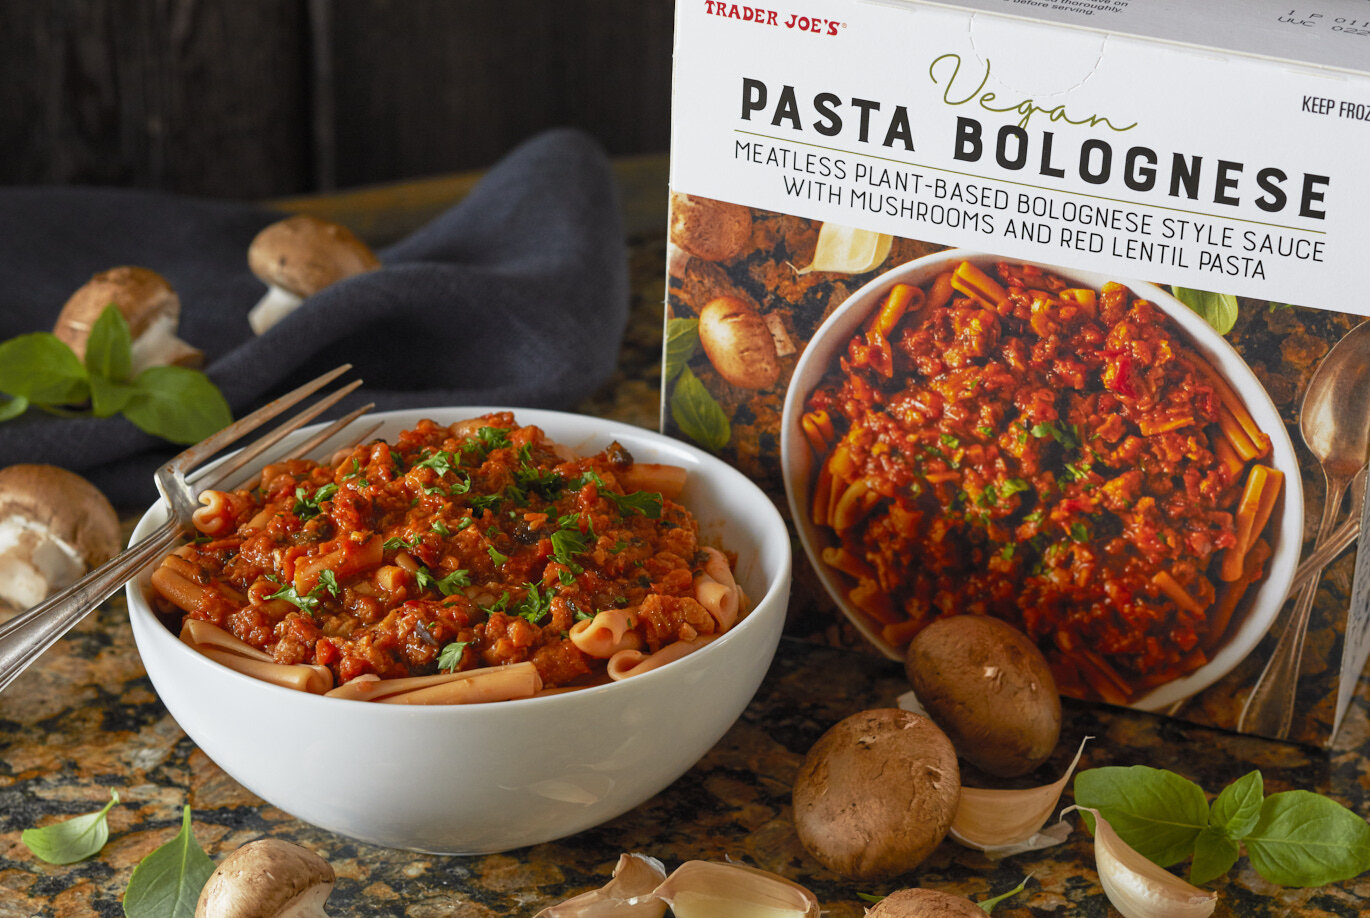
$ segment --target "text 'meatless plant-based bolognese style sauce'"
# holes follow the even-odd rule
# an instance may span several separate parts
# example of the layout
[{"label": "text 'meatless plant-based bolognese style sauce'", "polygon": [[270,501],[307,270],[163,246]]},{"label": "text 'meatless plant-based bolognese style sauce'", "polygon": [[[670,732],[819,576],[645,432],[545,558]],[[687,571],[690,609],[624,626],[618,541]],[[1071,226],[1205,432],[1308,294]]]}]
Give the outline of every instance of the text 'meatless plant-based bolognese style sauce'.
[{"label": "text 'meatless plant-based bolognese style sauce'", "polygon": [[1016,624],[1045,650],[1063,692],[1126,704],[1149,688],[1199,669],[1222,639],[1247,588],[1261,577],[1271,550],[1264,533],[1281,489],[1282,474],[1269,463],[1270,444],[1230,385],[1185,340],[1161,309],[1117,282],[1086,290],[1037,267],[1001,262],[985,270],[966,260],[925,285],[894,284],[808,399],[801,425],[817,456],[811,518],[833,538],[822,559],[848,581],[848,599],[892,646],[903,648],[922,626],[944,615],[985,613]]},{"label": "text 'meatless plant-based bolognese style sauce'", "polygon": [[152,577],[162,611],[174,617],[186,642],[251,673],[254,658],[266,665],[266,678],[293,666],[310,670],[309,691],[404,680],[523,667],[534,687],[504,697],[616,679],[683,654],[723,633],[739,617],[744,598],[721,551],[700,545],[694,517],[675,500],[684,484],[684,468],[638,462],[617,442],[594,456],[574,457],[533,426],[520,426],[507,411],[446,426],[425,419],[393,440],[362,444],[324,464],[298,459],[267,466],[251,490],[205,492],[195,522],[202,536],[169,555]]}]

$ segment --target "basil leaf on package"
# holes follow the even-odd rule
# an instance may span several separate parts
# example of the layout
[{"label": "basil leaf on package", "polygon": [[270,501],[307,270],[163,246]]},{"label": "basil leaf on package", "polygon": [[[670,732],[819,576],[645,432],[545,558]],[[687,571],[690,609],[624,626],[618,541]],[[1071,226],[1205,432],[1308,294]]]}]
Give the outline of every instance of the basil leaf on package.
[{"label": "basil leaf on package", "polygon": [[1077,805],[1098,810],[1126,843],[1146,858],[1163,867],[1175,864],[1191,856],[1200,832],[1209,825],[1209,806],[1203,791],[1197,784],[1167,770],[1138,765],[1126,767],[1112,766],[1086,770],[1075,776],[1074,793]]},{"label": "basil leaf on package", "polygon": [[664,354],[664,376],[668,382],[676,377],[702,347],[698,332],[699,319],[673,318],[666,322]]},{"label": "basil leaf on package", "polygon": [[670,399],[670,409],[672,417],[683,433],[700,445],[715,452],[723,448],[730,440],[731,432],[729,421],[722,408],[692,371],[686,368],[679,375]]},{"label": "basil leaf on package", "polygon": [[193,443],[210,435],[230,423],[232,418],[230,409],[221,393],[203,373],[176,366],[149,367],[137,376],[133,384],[135,391],[123,409],[124,415],[143,431],[176,443]]},{"label": "basil leaf on package", "polygon": [[7,399],[0,395],[0,422],[8,420],[21,415],[26,411],[30,404],[28,399],[22,396],[14,396]]},{"label": "basil leaf on package", "polygon": [[108,839],[109,831],[106,817],[111,808],[120,801],[116,791],[111,790],[111,800],[100,810],[41,827],[25,829],[21,834],[21,840],[35,856],[48,863],[60,865],[72,864],[90,857],[99,852]]},{"label": "basil leaf on package", "polygon": [[1234,295],[1217,293],[1181,287],[1171,287],[1173,295],[1202,318],[1220,334],[1226,334],[1234,328],[1238,315],[1238,301]]},{"label": "basil leaf on package", "polygon": [[1211,826],[1202,830],[1196,838],[1193,860],[1190,866],[1189,880],[1192,884],[1201,885],[1224,875],[1229,871],[1239,858],[1241,851],[1239,843],[1229,836],[1221,829]]},{"label": "basil leaf on package", "polygon": [[191,826],[191,812],[188,805],[183,810],[182,826],[177,836],[145,857],[134,870],[123,898],[123,908],[126,918],[194,918],[197,900],[215,865],[195,840]]},{"label": "basil leaf on package", "polygon": [[128,324],[117,308],[111,304],[104,309],[92,328],[86,345],[85,358],[86,367],[92,376],[115,382],[126,382],[131,374],[132,360],[132,338]]},{"label": "basil leaf on package", "polygon": [[1259,818],[1264,797],[1262,774],[1258,771],[1252,771],[1226,787],[1213,802],[1210,808],[1210,821],[1212,826],[1223,831],[1230,838],[1240,840],[1254,828]]},{"label": "basil leaf on package", "polygon": [[88,376],[86,368],[67,345],[50,333],[39,332],[19,336],[0,344],[0,392],[27,399],[29,403],[49,405],[66,405],[84,402],[88,397]]},{"label": "basil leaf on package", "polygon": [[1257,823],[1243,840],[1252,866],[1265,879],[1284,886],[1317,887],[1353,877],[1370,869],[1370,825],[1364,819],[1332,800],[1304,789],[1272,794],[1263,802]]}]

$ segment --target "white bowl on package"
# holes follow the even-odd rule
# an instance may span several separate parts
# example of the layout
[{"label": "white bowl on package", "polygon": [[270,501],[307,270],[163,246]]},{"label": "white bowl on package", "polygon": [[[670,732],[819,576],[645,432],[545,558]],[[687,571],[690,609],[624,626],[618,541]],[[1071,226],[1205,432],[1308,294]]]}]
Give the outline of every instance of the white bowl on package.
[{"label": "white bowl on package", "polygon": [[[386,705],[322,697],[275,686],[232,671],[189,649],[157,619],[147,600],[151,567],[127,587],[131,626],[141,658],[157,693],[179,725],[226,773],[269,803],[311,824],[376,845],[447,854],[491,853],[558,839],[605,822],[647,800],[681,776],[723,736],[751,700],[772,659],[783,626],[790,584],[791,556],[787,529],[773,502],[734,468],[682,442],[629,425],[550,411],[515,409],[517,422],[541,427],[549,437],[584,456],[619,441],[638,461],[672,463],[689,469],[681,502],[697,517],[702,541],[736,553],[736,577],[753,604],[748,614],[719,639],[678,661],[621,682],[535,698],[470,705],[428,706]],[[374,414],[385,425],[375,436],[390,437],[426,417],[445,424],[500,409],[444,408]],[[148,511],[133,533],[136,540],[166,518],[160,505]]]},{"label": "white bowl on package", "polygon": [[1109,281],[1124,282],[1137,295],[1154,303],[1181,329],[1190,344],[1216,368],[1240,396],[1256,423],[1271,439],[1272,451],[1268,461],[1283,473],[1283,494],[1273,513],[1275,521],[1273,550],[1264,579],[1242,601],[1239,624],[1208,663],[1186,676],[1156,687],[1130,706],[1145,710],[1161,710],[1211,685],[1235,667],[1260,642],[1281,609],[1298,562],[1302,542],[1303,496],[1297,459],[1286,428],[1263,386],[1229,343],[1193,311],[1158,286],[1097,273],[964,250],[948,250],[908,262],[877,277],[850,295],[820,326],[798,360],[783,409],[781,440],[783,474],[786,493],[801,543],[822,583],[844,614],[868,641],[891,659],[902,660],[902,654],[882,638],[846,597],[847,580],[820,560],[821,549],[837,544],[831,532],[812,523],[808,508],[815,469],[812,452],[800,426],[806,400],[892,286],[898,283],[922,286],[964,260],[987,268],[1001,261],[1038,266],[1077,285],[1097,290]]}]

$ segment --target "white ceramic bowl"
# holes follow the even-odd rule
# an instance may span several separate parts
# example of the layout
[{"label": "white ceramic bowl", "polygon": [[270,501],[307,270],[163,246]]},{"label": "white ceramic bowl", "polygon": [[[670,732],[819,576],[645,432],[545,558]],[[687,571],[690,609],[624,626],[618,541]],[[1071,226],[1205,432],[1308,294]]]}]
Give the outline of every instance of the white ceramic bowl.
[{"label": "white ceramic bowl", "polygon": [[[561,838],[609,820],[656,794],[682,775],[724,735],[752,698],[772,659],[784,621],[790,583],[791,556],[788,532],[774,504],[734,468],[686,444],[636,427],[563,413],[518,408],[516,420],[535,425],[579,454],[595,453],[617,439],[637,460],[679,464],[690,471],[681,501],[699,519],[702,540],[737,553],[736,576],[754,605],[748,615],[719,639],[679,661],[621,682],[538,698],[465,706],[382,705],[316,696],[267,684],[222,667],[185,646],[155,616],[146,598],[149,570],[127,588],[135,644],[156,691],[179,725],[222,769],[259,797],[309,823],[374,844],[445,854],[491,853]],[[391,436],[426,416],[445,424],[499,409],[453,408],[395,412],[372,416],[385,422],[378,436]],[[145,514],[134,533],[135,540],[165,519],[160,505]]]},{"label": "white ceramic bowl", "polygon": [[[1153,302],[1180,327],[1189,341],[1235,387],[1254,419],[1272,441],[1271,463],[1284,473],[1283,496],[1276,508],[1273,551],[1265,577],[1251,595],[1243,598],[1238,626],[1208,663],[1186,676],[1157,687],[1131,704],[1143,710],[1161,710],[1199,691],[1224,676],[1258,644],[1281,609],[1301,551],[1303,520],[1301,477],[1289,434],[1267,392],[1237,352],[1201,318],[1163,289],[1147,283],[1124,281],[1135,294]],[[1121,278],[964,250],[948,250],[898,266],[855,291],[821,325],[797,362],[783,410],[781,441],[785,489],[800,540],[821,581],[846,616],[864,637],[891,659],[902,660],[903,655],[880,636],[846,598],[847,583],[842,575],[820,561],[820,551],[836,542],[830,531],[813,524],[808,510],[815,463],[800,424],[806,399],[895,283],[922,285],[964,260],[986,267],[1005,260],[1038,266],[1083,287],[1095,289]]]}]

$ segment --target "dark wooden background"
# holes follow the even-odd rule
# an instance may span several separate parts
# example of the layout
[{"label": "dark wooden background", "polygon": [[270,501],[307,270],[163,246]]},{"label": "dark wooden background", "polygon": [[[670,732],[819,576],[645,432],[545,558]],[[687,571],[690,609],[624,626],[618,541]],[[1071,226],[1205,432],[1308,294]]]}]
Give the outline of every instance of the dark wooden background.
[{"label": "dark wooden background", "polygon": [[487,167],[521,140],[549,126],[579,126],[596,136],[612,155],[665,152],[668,144],[673,2],[660,0],[0,0],[0,184],[107,184],[249,200],[330,190]]}]

